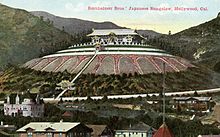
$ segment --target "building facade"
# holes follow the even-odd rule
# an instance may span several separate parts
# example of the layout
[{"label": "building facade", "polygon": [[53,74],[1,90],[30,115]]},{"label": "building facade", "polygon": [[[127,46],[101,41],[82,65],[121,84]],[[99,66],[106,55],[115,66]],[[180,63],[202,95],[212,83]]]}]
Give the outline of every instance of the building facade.
[{"label": "building facade", "polygon": [[140,41],[145,39],[135,31],[137,30],[129,29],[93,29],[93,32],[87,36],[91,37],[92,41],[93,44],[100,43],[102,45],[120,45],[122,44],[129,45],[133,43],[140,43],[142,42]]},{"label": "building facade", "polygon": [[173,99],[174,105],[172,106],[176,109],[182,110],[195,111],[199,111],[210,112],[211,108],[210,101],[211,103],[212,99],[211,97],[174,97]]},{"label": "building facade", "polygon": [[18,94],[15,98],[15,102],[11,100],[10,96],[8,96],[6,102],[4,104],[4,115],[15,116],[20,116],[29,117],[27,116],[34,117],[42,117],[44,114],[44,105],[40,100],[39,96],[36,97],[36,99],[26,98],[25,98],[22,100],[21,100],[19,95]]},{"label": "building facade", "polygon": [[17,132],[19,135],[19,137],[91,137],[91,135],[92,129],[88,127],[83,124],[79,123],[65,122],[59,121],[61,122],[32,122],[17,130]]},{"label": "building facade", "polygon": [[156,130],[154,129],[150,126],[144,123],[141,122],[132,126],[130,124],[130,127],[120,130],[116,130],[115,133],[115,137],[153,137],[153,135]]}]

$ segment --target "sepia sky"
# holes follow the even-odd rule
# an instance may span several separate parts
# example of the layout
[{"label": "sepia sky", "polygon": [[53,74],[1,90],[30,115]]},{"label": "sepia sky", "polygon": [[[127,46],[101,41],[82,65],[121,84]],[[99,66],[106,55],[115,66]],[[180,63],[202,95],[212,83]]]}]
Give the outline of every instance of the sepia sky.
[{"label": "sepia sky", "polygon": [[[65,17],[76,18],[99,22],[108,21],[114,22],[118,25],[135,29],[148,29],[163,33],[168,33],[169,29],[173,33],[175,33],[188,28],[202,23],[215,18],[220,10],[220,0],[0,0],[0,3],[11,7],[16,8],[24,9],[28,11],[45,11],[55,15]],[[141,7],[139,8],[147,7],[164,8],[162,7],[175,9],[173,8],[176,7],[193,8],[197,7],[198,11],[174,11],[176,10],[168,11],[163,11],[145,10],[137,11],[129,10],[130,7]],[[104,10],[88,10],[89,5],[91,7],[113,7],[113,10],[108,11]],[[126,8],[123,10],[114,10],[114,6]],[[200,7],[206,8],[209,10],[205,11],[200,10]]]}]

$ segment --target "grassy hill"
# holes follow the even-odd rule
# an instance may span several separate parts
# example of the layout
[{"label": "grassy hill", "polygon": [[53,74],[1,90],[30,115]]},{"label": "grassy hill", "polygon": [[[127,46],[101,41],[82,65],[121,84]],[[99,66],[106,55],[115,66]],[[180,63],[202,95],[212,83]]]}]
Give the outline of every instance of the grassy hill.
[{"label": "grassy hill", "polygon": [[156,40],[152,40],[151,42],[152,42],[159,47],[171,52],[173,54],[186,58],[199,64],[202,64],[218,72],[220,72],[220,16],[218,15],[217,17],[211,20],[194,27],[187,29],[173,35],[169,36],[163,36]]},{"label": "grassy hill", "polygon": [[[103,75],[85,74],[81,75],[75,83],[76,90],[67,92],[66,96],[83,96],[121,94],[151,93],[154,92],[161,92],[162,88],[162,74],[153,74],[141,75],[136,74],[132,75],[131,74],[113,75]],[[29,89],[33,92],[39,92],[46,97],[50,96],[50,98],[53,94],[57,94],[61,91],[56,91],[57,84],[64,80],[72,80],[76,74],[70,74],[66,71],[62,73],[43,72],[34,70],[14,67],[6,70],[0,77],[0,91],[6,92],[24,92]],[[166,92],[177,91],[196,90],[200,89],[215,88],[220,84],[214,81],[212,75],[211,77],[212,72],[205,69],[194,68],[190,68],[186,71],[173,73],[167,73],[166,80]]]},{"label": "grassy hill", "polygon": [[44,21],[38,17],[34,16],[28,12],[23,10],[18,9],[14,9],[0,4],[0,42],[0,70],[5,68],[9,64],[21,64],[29,60],[55,51],[61,49],[66,48],[70,41],[70,35],[56,28],[51,24]]}]

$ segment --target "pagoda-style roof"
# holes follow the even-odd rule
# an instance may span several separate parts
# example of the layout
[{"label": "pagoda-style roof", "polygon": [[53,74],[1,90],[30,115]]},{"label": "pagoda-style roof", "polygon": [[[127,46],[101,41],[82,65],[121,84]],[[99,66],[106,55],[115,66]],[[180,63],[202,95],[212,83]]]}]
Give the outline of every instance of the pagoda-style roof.
[{"label": "pagoda-style roof", "polygon": [[160,127],[153,136],[154,137],[174,137],[174,136],[170,130],[169,129],[168,127],[165,123],[160,126]]},{"label": "pagoda-style roof", "polygon": [[135,31],[134,29],[94,29],[92,33],[87,35],[88,36],[101,36],[114,34],[117,35],[138,35]]}]

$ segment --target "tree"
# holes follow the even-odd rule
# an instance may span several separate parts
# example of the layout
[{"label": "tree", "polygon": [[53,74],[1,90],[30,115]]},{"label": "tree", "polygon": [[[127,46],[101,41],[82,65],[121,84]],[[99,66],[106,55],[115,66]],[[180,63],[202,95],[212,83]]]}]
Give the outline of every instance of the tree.
[{"label": "tree", "polygon": [[199,97],[199,95],[196,90],[193,95],[195,97]]}]

